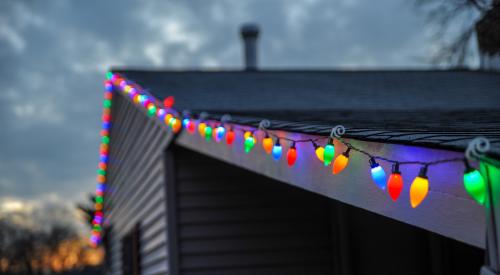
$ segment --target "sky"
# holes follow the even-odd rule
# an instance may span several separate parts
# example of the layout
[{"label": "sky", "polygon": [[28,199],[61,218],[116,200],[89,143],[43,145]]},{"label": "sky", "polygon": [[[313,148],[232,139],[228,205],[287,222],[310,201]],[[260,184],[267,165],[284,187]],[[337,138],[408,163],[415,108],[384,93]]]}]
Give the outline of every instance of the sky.
[{"label": "sky", "polygon": [[417,11],[412,1],[380,0],[376,1],[348,0],[329,1],[325,0],[186,0],[182,1],[154,0],[145,1],[133,0],[86,0],[1,0],[0,8],[0,213],[41,208],[53,209],[59,205],[72,208],[76,202],[86,201],[86,196],[94,190],[98,157],[99,133],[104,73],[112,66],[151,68],[195,69],[242,68],[242,47],[238,32],[239,26],[245,22],[257,22],[262,31],[259,43],[260,68],[325,68],[356,69],[379,68],[430,68],[422,60],[436,50],[438,43],[432,38],[433,26],[427,23],[423,14]]}]

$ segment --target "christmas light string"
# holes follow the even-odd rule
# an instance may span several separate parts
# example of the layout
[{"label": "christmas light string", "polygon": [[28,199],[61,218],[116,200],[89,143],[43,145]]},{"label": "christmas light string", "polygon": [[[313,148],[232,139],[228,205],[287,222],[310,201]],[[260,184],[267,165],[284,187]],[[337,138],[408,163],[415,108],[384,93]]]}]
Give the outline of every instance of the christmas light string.
[{"label": "christmas light string", "polygon": [[[332,166],[332,174],[339,174],[348,166],[350,154],[355,152],[367,157],[373,182],[381,189],[387,191],[392,200],[396,201],[401,193],[404,184],[400,167],[408,165],[417,165],[421,166],[419,173],[410,186],[410,203],[413,208],[419,206],[426,197],[429,190],[429,181],[427,174],[429,167],[446,163],[463,162],[465,167],[464,174],[464,187],[471,197],[482,206],[485,202],[487,185],[483,177],[479,171],[471,166],[469,161],[477,160],[489,150],[489,142],[485,139],[479,139],[471,143],[466,151],[465,157],[444,159],[426,162],[422,161],[400,161],[373,154],[353,145],[342,137],[345,133],[345,128],[340,125],[333,127],[330,136],[301,139],[294,139],[278,135],[278,130],[270,130],[271,123],[267,120],[262,120],[258,127],[248,126],[231,123],[231,115],[224,115],[218,120],[210,118],[206,112],[200,112],[196,118],[189,111],[184,111],[182,115],[173,108],[175,101],[173,97],[167,97],[163,102],[159,101],[140,86],[115,73],[107,72],[105,86],[105,101],[104,105],[102,138],[96,195],[95,211],[91,241],[94,246],[100,243],[102,235],[104,194],[105,194],[107,165],[109,149],[109,132],[111,125],[111,100],[113,96],[113,91],[118,91],[127,97],[135,104],[144,107],[148,116],[155,117],[162,123],[168,126],[174,134],[178,134],[183,128],[191,135],[198,131],[199,135],[207,141],[213,140],[218,143],[225,142],[228,146],[232,146],[237,132],[243,135],[243,144],[245,153],[250,153],[258,142],[255,134],[259,131],[264,135],[261,142],[265,153],[270,154],[275,160],[279,160],[285,155],[288,166],[293,166],[299,154],[296,145],[300,143],[310,143],[314,148],[316,158],[323,163],[325,167]],[[377,161],[381,161],[392,164],[392,169],[388,179],[384,170]],[[346,150],[335,157],[335,150],[334,139],[345,146]],[[285,140],[289,144],[285,154],[282,144]]]}]

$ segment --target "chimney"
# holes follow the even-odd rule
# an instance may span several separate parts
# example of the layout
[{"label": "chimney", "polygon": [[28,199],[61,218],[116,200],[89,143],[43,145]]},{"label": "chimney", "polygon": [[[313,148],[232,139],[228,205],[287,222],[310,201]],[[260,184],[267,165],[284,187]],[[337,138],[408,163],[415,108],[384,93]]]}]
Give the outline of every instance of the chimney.
[{"label": "chimney", "polygon": [[241,26],[240,33],[244,43],[244,52],[245,70],[249,71],[253,71],[257,70],[257,41],[259,34],[259,28],[257,24],[249,23]]}]

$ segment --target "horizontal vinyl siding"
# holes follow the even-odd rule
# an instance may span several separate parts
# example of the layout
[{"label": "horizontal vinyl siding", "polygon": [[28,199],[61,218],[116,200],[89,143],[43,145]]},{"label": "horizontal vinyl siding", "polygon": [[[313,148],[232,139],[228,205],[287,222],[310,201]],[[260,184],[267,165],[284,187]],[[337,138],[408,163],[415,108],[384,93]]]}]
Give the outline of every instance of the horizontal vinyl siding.
[{"label": "horizontal vinyl siding", "polygon": [[177,190],[178,235],[180,273],[191,275],[228,274],[331,274],[331,245],[328,200],[318,196],[209,158],[181,148],[176,148],[175,159]]},{"label": "horizontal vinyl siding", "polygon": [[105,216],[107,220],[113,227],[110,246],[111,260],[109,274],[122,274],[121,251],[121,240],[136,224],[140,223],[141,274],[168,274],[168,255],[167,250],[165,186],[165,170],[163,158],[163,151],[167,144],[165,129],[132,104],[129,100],[118,94],[113,101],[113,123],[111,131],[110,155],[108,171],[108,188],[106,192]]}]

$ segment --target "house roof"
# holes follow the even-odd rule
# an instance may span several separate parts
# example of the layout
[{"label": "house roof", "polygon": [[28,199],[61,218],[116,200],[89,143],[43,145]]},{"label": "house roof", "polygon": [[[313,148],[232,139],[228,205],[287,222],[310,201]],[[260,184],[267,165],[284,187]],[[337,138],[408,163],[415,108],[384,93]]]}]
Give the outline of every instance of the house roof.
[{"label": "house roof", "polygon": [[500,157],[500,73],[461,70],[405,71],[355,71],[297,70],[231,71],[160,71],[125,69],[113,69],[144,88],[160,100],[172,94],[175,98],[177,110],[189,109],[195,114],[204,110],[216,119],[228,112],[234,122],[256,126],[262,118],[272,120],[271,128],[314,134],[328,135],[332,126],[341,124],[347,127],[346,137],[382,142],[410,144],[462,151],[473,137],[482,136],[489,138],[492,145],[491,156]]}]

